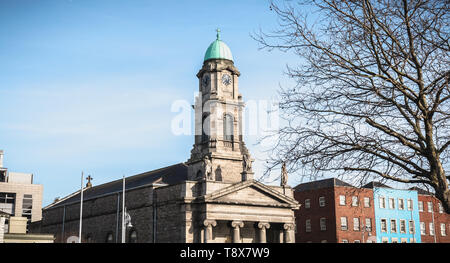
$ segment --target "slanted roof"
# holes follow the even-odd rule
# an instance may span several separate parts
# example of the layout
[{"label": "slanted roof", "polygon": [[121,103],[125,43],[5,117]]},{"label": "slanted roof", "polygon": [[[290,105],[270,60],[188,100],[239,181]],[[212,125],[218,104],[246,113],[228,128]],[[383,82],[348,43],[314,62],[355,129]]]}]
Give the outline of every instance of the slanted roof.
[{"label": "slanted roof", "polygon": [[328,188],[336,186],[338,186],[354,187],[354,186],[350,184],[336,178],[328,178],[330,179],[325,179],[311,182],[305,183],[300,184],[295,187],[294,188],[295,191],[306,191],[315,189]]},{"label": "slanted roof", "polygon": [[[187,180],[187,165],[183,163],[173,165],[125,178],[125,188],[128,190],[156,183],[169,185],[172,184]],[[83,192],[83,200],[86,200],[113,193],[121,192],[123,187],[123,180],[119,179],[111,182],[96,186],[85,188]],[[44,208],[47,209],[61,206],[73,203],[78,203],[80,200],[80,189],[78,191],[60,199],[54,203]]]},{"label": "slanted roof", "polygon": [[376,187],[388,188],[392,188],[380,182],[372,181],[374,182],[371,182],[363,186],[362,188],[368,188],[372,189]]},{"label": "slanted roof", "polygon": [[421,188],[417,187],[412,187],[408,189],[410,190],[414,190],[418,192],[418,194],[423,195],[431,195],[433,196],[434,194]]}]

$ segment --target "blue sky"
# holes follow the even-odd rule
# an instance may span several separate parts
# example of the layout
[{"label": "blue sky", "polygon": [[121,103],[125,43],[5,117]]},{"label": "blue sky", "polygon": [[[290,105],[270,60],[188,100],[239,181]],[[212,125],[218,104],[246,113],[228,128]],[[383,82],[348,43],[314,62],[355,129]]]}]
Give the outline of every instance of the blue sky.
[{"label": "blue sky", "polygon": [[[5,151],[5,166],[12,171],[34,173],[36,183],[44,185],[44,205],[51,203],[55,197],[61,197],[79,189],[81,171],[92,176],[94,185],[185,161],[189,158],[193,136],[174,135],[171,131],[171,121],[176,114],[170,110],[174,100],[187,100],[193,103],[198,81],[195,75],[201,67],[204,53],[211,42],[215,40],[216,28],[221,28],[221,38],[231,49],[236,65],[241,73],[240,90],[245,100],[266,100],[276,97],[279,86],[293,84],[283,73],[287,63],[295,65],[296,59],[291,54],[274,51],[258,50],[258,44],[249,35],[261,28],[268,31],[276,27],[276,15],[270,11],[268,2],[263,0],[228,1],[58,0],[2,0],[0,6],[0,148]],[[263,154],[255,143],[259,136],[246,136],[246,142],[256,161],[254,165],[257,173],[262,172]],[[290,177],[290,185],[299,183]]]}]

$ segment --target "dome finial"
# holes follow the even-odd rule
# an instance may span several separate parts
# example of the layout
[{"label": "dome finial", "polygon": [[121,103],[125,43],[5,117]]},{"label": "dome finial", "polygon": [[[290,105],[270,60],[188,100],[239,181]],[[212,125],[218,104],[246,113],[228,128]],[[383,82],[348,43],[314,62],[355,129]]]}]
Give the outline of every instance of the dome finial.
[{"label": "dome finial", "polygon": [[217,39],[218,40],[220,40],[220,29],[218,28],[216,29],[217,35],[216,33]]}]

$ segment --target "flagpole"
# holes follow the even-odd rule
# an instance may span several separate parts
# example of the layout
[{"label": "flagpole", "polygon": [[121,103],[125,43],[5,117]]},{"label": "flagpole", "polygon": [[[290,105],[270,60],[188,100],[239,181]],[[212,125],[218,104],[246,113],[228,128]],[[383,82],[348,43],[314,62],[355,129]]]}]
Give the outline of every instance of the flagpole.
[{"label": "flagpole", "polygon": [[79,243],[81,243],[82,227],[82,220],[83,204],[83,184],[84,172],[82,172],[81,177],[81,188],[80,193],[81,191],[80,208],[80,216],[79,233]]},{"label": "flagpole", "polygon": [[123,176],[123,187],[122,204],[122,243],[125,243],[125,176]]}]

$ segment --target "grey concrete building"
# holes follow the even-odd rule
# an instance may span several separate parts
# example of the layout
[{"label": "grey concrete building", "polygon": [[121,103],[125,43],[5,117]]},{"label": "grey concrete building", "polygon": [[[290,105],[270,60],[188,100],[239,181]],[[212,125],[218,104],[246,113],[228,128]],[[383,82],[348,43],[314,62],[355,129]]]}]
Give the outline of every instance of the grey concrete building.
[{"label": "grey concrete building", "polygon": [[[295,242],[294,229],[294,210],[300,206],[293,196],[293,190],[288,186],[268,186],[254,180],[251,156],[243,141],[242,128],[242,115],[244,103],[238,88],[239,70],[235,67],[230,48],[218,38],[210,45],[205,54],[203,66],[197,74],[200,94],[195,103],[195,139],[190,158],[185,162],[126,178],[125,207],[130,217],[132,226],[126,229],[126,242],[178,242],[182,243],[203,242]],[[88,185],[83,191],[83,219],[82,242],[121,242],[122,179],[105,184],[96,186]],[[80,202],[80,192],[76,192],[43,208],[43,220],[34,226],[34,230],[54,234],[57,242],[70,242],[78,237]]]}]

